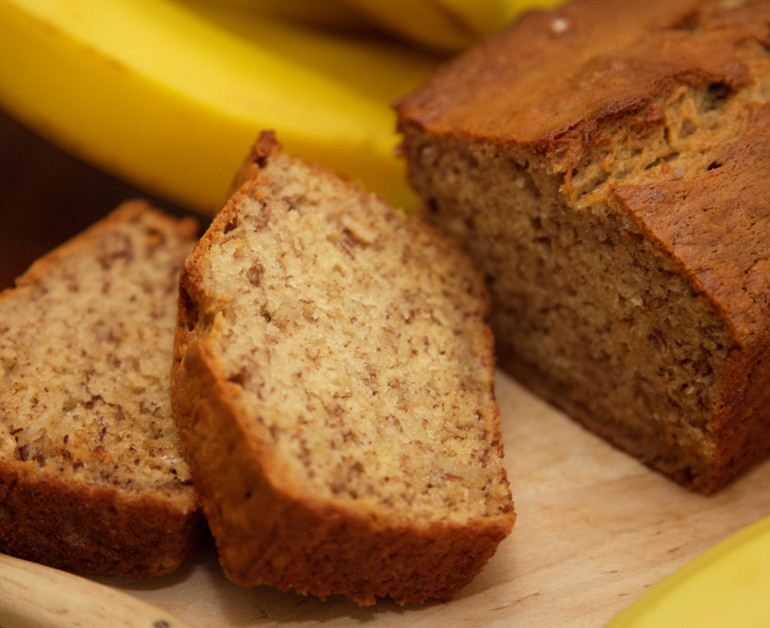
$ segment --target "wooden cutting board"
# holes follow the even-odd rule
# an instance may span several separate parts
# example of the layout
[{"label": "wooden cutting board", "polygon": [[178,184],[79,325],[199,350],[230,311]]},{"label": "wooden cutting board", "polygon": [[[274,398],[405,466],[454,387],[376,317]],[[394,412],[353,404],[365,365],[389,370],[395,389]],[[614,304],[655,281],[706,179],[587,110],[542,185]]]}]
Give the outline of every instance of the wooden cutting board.
[{"label": "wooden cutting board", "polygon": [[325,626],[407,626],[431,628],[438,626],[597,627],[605,624],[649,587],[723,538],[770,513],[770,464],[764,464],[717,495],[706,497],[689,493],[593,436],[503,374],[498,372],[497,391],[501,411],[507,466],[518,514],[517,525],[486,568],[453,602],[404,607],[385,601],[368,608],[359,608],[342,597],[321,601],[264,587],[245,590],[228,582],[219,568],[212,542],[208,538],[192,561],[177,574],[149,582],[134,583],[119,579],[98,580],[165,609],[199,628],[231,626],[299,626],[322,621]]},{"label": "wooden cutting board", "polygon": [[[298,626],[321,622],[326,626],[488,626],[555,627],[602,626],[652,585],[723,538],[770,513],[770,463],[763,464],[714,497],[693,495],[649,470],[581,428],[500,372],[497,381],[507,466],[518,514],[517,526],[484,571],[452,602],[402,608],[386,600],[370,608],[359,608],[342,597],[321,601],[263,587],[246,590],[228,582],[219,568],[211,539],[205,539],[199,551],[181,571],[166,577],[143,583],[113,578],[97,580],[161,608],[197,627]],[[8,284],[36,257],[81,229],[120,202],[142,192],[108,177],[60,153],[0,114],[0,288]]]}]

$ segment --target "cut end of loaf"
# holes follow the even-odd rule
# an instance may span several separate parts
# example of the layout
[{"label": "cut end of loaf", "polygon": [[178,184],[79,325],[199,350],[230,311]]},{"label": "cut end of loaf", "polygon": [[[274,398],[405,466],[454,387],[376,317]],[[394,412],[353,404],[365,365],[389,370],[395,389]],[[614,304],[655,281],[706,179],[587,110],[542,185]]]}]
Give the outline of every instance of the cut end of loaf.
[{"label": "cut end of loaf", "polygon": [[[233,576],[243,582],[264,582],[321,595],[344,593],[363,602],[382,594],[406,601],[449,594],[479,570],[514,523],[513,508],[503,465],[497,406],[494,399],[492,337],[484,321],[489,307],[482,279],[468,257],[432,230],[416,223],[340,176],[281,154],[273,137],[264,135],[245,182],[216,219],[183,272],[174,400],[194,475],[203,483],[204,508]],[[250,497],[230,495],[206,469],[212,453],[200,454],[203,437],[218,423],[222,430],[237,432],[237,455],[248,456],[242,488]],[[277,521],[250,521],[234,531],[234,508],[249,511],[251,499],[276,516],[285,533],[270,528]],[[197,373],[205,388],[189,399],[191,373]],[[464,551],[467,563],[457,576],[448,577]],[[213,400],[224,407],[201,416]],[[245,543],[257,554],[239,558]],[[447,553],[445,565],[436,556],[437,548]],[[411,568],[420,577],[406,577]]]},{"label": "cut end of loaf", "polygon": [[[722,4],[693,0],[638,2],[614,6],[594,0],[574,0],[554,14],[532,14],[447,67],[441,75],[398,104],[411,181],[424,200],[427,219],[467,247],[483,265],[494,300],[492,319],[501,364],[585,425],[686,486],[708,493],[721,487],[770,451],[768,380],[767,292],[770,277],[761,261],[768,256],[770,217],[766,200],[770,130],[770,56],[767,43],[768,2]],[[553,18],[569,26],[561,33],[551,31]]]}]

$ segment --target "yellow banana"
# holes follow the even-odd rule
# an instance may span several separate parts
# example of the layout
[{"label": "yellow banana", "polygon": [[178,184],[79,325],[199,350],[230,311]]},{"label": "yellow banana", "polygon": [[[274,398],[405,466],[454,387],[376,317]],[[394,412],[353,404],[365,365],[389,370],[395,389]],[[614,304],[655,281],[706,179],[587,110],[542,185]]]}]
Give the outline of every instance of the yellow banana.
[{"label": "yellow banana", "polygon": [[386,3],[379,0],[349,0],[352,6],[358,9],[365,17],[385,31],[429,49],[447,53],[458,52],[468,47],[483,37],[496,31],[526,11],[537,8],[550,8],[562,4],[564,0],[392,0]]},{"label": "yellow banana", "polygon": [[[290,21],[259,13],[246,4],[255,0],[224,0],[220,2],[209,0],[177,0],[184,6],[218,27],[249,42],[255,42],[286,60],[335,78],[360,93],[387,104],[415,87],[434,72],[437,66],[444,58],[436,54],[427,53],[368,33],[366,37],[360,37],[361,33],[335,33]],[[238,6],[229,2],[243,4]]]},{"label": "yellow banana", "polygon": [[697,626],[701,628],[732,626],[770,626],[770,605],[767,601],[767,594],[770,589],[770,516],[747,527],[713,547],[652,588],[613,620],[606,628],[657,628],[663,626]]},{"label": "yellow banana", "polygon": [[[261,128],[275,128],[287,151],[323,164],[359,180],[398,206],[409,208],[416,202],[406,182],[404,164],[393,154],[398,140],[388,99],[424,79],[435,66],[436,60],[406,53],[389,55],[365,42],[349,43],[348,54],[330,54],[328,71],[292,59],[226,27],[223,20],[216,22],[190,7],[170,0],[68,0],[0,0],[0,105],[45,136],[79,156],[153,193],[197,210],[213,212],[220,204],[233,176]],[[286,26],[282,36],[300,47],[306,34]],[[378,74],[380,95],[354,81]],[[311,47],[317,61],[322,57],[320,39]]]},{"label": "yellow banana", "polygon": [[556,8],[564,4],[566,0],[503,0],[504,5],[504,22],[507,23],[519,17],[524,13],[533,10],[547,10]]},{"label": "yellow banana", "polygon": [[366,33],[374,32],[371,24],[356,11],[344,0],[326,0],[322,2],[315,0],[201,0],[218,9],[226,11],[232,9],[271,16],[302,24],[340,32]]}]

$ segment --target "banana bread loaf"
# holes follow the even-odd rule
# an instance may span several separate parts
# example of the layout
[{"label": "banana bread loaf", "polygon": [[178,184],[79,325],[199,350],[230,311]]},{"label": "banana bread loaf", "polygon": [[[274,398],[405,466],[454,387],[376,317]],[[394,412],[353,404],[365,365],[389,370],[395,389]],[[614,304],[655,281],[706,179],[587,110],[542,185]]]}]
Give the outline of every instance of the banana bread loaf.
[{"label": "banana bread loaf", "polygon": [[695,0],[657,0],[610,3],[599,0],[576,0],[555,12],[533,13],[444,67],[434,78],[396,103],[411,182],[423,199],[426,218],[466,246],[483,265],[493,297],[492,323],[500,364],[591,429],[682,484],[707,494],[719,488],[770,452],[770,38],[770,1],[722,4]]},{"label": "banana bread loaf", "polygon": [[195,221],[170,218],[140,201],[126,203],[92,227],[35,262],[13,287],[0,294],[0,551],[72,571],[93,574],[139,577],[160,575],[175,570],[195,547],[203,521],[196,503],[188,467],[180,454],[177,430],[170,413],[169,378],[176,318],[178,274],[197,237]]},{"label": "banana bread loaf", "polygon": [[493,344],[486,322],[488,299],[481,274],[461,251],[427,226],[416,223],[344,178],[281,153],[275,137],[267,131],[256,143],[252,162],[242,171],[242,186],[220,212],[185,265],[180,282],[180,316],[172,378],[172,403],[185,453],[227,576],[240,585],[266,584],[323,597],[342,593],[364,605],[388,595],[400,603],[451,597],[481,569],[513,526],[514,514],[502,458],[498,411],[493,392]]}]

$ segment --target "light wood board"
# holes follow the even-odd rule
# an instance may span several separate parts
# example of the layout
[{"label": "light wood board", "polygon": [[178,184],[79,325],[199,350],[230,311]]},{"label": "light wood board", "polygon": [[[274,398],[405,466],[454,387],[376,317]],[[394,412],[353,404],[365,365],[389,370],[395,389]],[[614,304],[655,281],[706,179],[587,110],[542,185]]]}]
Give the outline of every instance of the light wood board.
[{"label": "light wood board", "polygon": [[715,496],[703,497],[684,490],[593,436],[502,373],[497,374],[497,395],[501,410],[507,466],[519,520],[487,567],[453,602],[401,607],[387,600],[363,609],[340,596],[324,601],[263,587],[244,589],[228,582],[219,567],[211,539],[207,539],[189,564],[176,574],[146,583],[104,578],[98,580],[165,609],[196,627],[305,626],[322,622],[324,626],[400,626],[438,628],[453,626],[592,627],[604,625],[648,588],[723,538],[770,514],[770,465],[766,462]]}]

